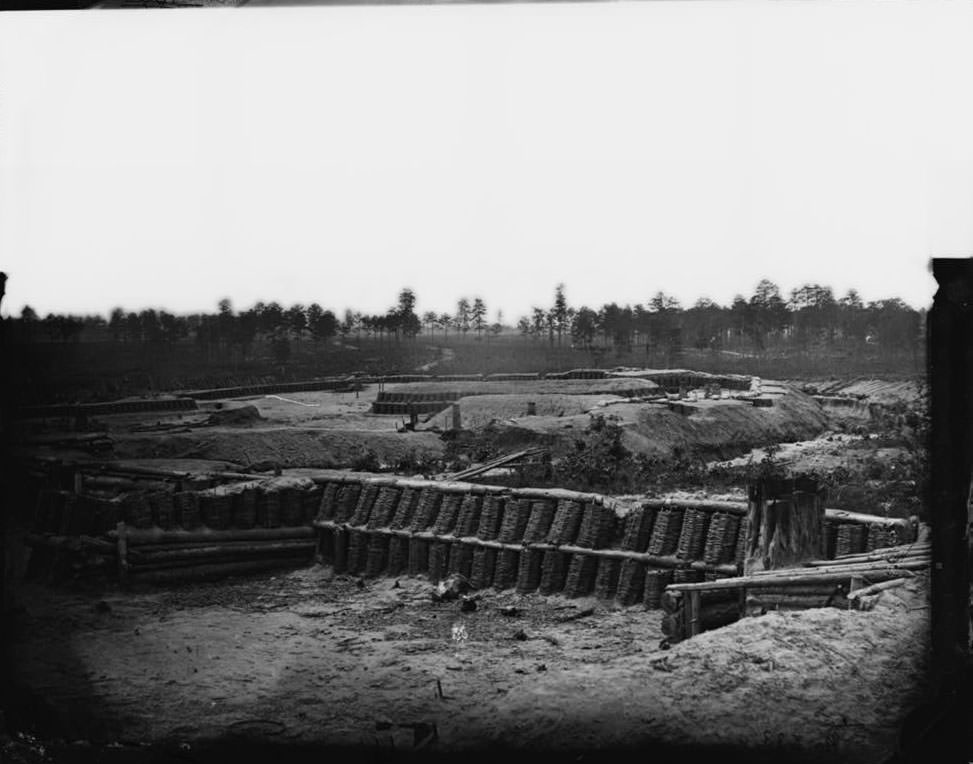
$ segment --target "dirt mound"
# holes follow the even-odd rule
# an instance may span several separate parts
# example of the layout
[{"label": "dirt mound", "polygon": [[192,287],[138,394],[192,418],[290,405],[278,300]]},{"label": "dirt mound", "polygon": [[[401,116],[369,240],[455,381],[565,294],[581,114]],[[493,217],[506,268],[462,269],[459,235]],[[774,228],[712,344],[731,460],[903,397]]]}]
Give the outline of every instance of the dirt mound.
[{"label": "dirt mound", "polygon": [[704,400],[682,403],[684,414],[660,404],[625,402],[617,402],[591,412],[560,416],[523,416],[498,422],[493,426],[497,429],[512,428],[519,434],[518,443],[530,445],[529,433],[534,433],[537,443],[554,441],[562,443],[564,449],[571,450],[578,435],[590,425],[592,413],[609,417],[623,428],[622,444],[632,452],[654,458],[667,459],[681,455],[695,454],[708,459],[729,459],[746,453],[756,447],[817,437],[828,430],[830,422],[822,407],[811,397],[787,386],[779,386],[780,393],[773,394],[771,406],[757,407],[747,400]]},{"label": "dirt mound", "polygon": [[237,407],[220,409],[210,414],[206,424],[217,426],[249,426],[254,424],[263,420],[264,418],[256,407],[252,405],[245,405]]},{"label": "dirt mound", "polygon": [[678,451],[703,455],[736,455],[757,446],[788,441],[806,440],[821,434],[827,430],[829,423],[826,413],[811,397],[791,388],[786,388],[783,394],[774,396],[772,407],[756,407],[747,401],[700,401],[692,404],[688,415],[661,406],[647,405],[632,407],[620,406],[612,407],[611,412],[620,414],[625,432],[623,442],[630,450],[652,456],[666,457]]}]

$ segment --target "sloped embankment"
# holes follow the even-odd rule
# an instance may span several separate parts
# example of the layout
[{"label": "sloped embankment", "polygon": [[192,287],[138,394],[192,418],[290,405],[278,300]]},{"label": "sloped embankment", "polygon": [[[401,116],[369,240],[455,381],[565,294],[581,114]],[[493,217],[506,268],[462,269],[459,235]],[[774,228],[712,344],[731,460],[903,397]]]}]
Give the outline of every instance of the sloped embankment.
[{"label": "sloped embankment", "polygon": [[751,400],[703,400],[681,403],[675,408],[656,403],[621,402],[608,396],[602,401],[608,405],[592,407],[587,413],[555,415],[522,416],[504,419],[505,409],[490,410],[490,398],[474,403],[475,398],[462,401],[479,420],[488,420],[492,412],[499,421],[492,426],[498,437],[506,432],[517,445],[553,443],[555,450],[571,450],[582,432],[590,425],[592,413],[613,418],[623,429],[622,444],[633,453],[659,459],[668,459],[694,454],[707,459],[727,459],[746,453],[756,447],[817,437],[829,429],[830,423],[827,413],[813,398],[791,387],[781,385],[769,396],[773,405],[756,407]]}]

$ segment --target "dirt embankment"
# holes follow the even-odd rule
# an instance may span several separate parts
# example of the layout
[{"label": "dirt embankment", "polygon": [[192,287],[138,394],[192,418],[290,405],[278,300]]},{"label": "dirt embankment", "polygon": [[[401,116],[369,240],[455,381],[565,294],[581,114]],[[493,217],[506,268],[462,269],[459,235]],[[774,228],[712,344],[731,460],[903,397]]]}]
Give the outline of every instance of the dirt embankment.
[{"label": "dirt embankment", "polygon": [[695,454],[705,459],[732,458],[748,452],[753,448],[781,442],[804,440],[819,436],[830,428],[830,421],[822,407],[809,396],[791,388],[780,385],[772,397],[773,406],[756,408],[749,401],[727,400],[701,400],[687,403],[683,413],[658,404],[623,402],[607,397],[585,403],[588,413],[552,415],[525,416],[503,418],[509,411],[489,398],[478,403],[476,398],[469,399],[472,412],[481,420],[498,419],[493,428],[499,438],[503,432],[518,445],[537,443],[554,443],[556,448],[571,450],[579,436],[590,424],[592,414],[613,418],[623,429],[622,444],[634,453],[660,459]]}]

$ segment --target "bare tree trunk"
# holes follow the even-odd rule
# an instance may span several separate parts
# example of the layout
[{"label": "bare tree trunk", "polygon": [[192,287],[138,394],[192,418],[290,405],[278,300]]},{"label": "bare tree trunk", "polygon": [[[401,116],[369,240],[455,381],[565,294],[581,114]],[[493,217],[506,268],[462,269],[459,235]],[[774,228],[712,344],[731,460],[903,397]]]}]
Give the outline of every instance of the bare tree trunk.
[{"label": "bare tree trunk", "polygon": [[819,560],[824,556],[823,535],[825,513],[823,493],[814,482],[798,480],[768,480],[749,486],[749,527],[744,564],[744,576],[760,571],[799,566],[812,560]]}]

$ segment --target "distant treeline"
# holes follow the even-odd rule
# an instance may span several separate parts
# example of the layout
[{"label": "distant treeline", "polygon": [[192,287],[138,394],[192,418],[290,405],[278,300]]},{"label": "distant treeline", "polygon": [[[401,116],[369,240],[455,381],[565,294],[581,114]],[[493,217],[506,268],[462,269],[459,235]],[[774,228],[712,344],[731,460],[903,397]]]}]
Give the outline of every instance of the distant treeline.
[{"label": "distant treeline", "polygon": [[178,315],[162,310],[146,309],[136,313],[116,307],[108,317],[49,314],[42,319],[29,306],[7,324],[13,336],[22,341],[68,342],[96,340],[162,346],[191,340],[209,356],[249,358],[258,339],[269,342],[280,362],[286,360],[292,340],[325,343],[335,338],[377,339],[391,343],[412,340],[422,335],[448,342],[451,336],[491,340],[496,335],[517,333],[530,342],[589,350],[608,348],[627,351],[643,347],[655,354],[678,355],[683,348],[760,352],[773,349],[793,352],[826,351],[830,347],[862,345],[886,356],[917,352],[923,344],[924,310],[916,310],[897,297],[865,303],[854,289],[837,299],[830,287],[810,283],[794,290],[786,300],[775,283],[763,279],[749,298],[737,295],[730,305],[720,305],[704,297],[686,309],[674,298],[659,291],[644,305],[608,303],[598,308],[569,305],[563,284],[557,287],[550,308],[535,307],[513,327],[504,325],[501,313],[489,323],[487,305],[481,297],[459,299],[454,313],[416,312],[416,293],[410,288],[401,289],[396,303],[384,313],[371,315],[347,309],[341,318],[318,304],[283,306],[273,301],[236,312],[228,299],[220,301],[216,312]]}]

